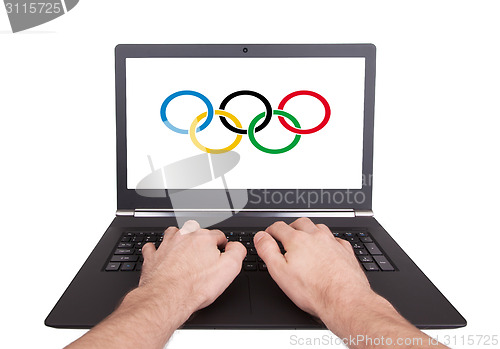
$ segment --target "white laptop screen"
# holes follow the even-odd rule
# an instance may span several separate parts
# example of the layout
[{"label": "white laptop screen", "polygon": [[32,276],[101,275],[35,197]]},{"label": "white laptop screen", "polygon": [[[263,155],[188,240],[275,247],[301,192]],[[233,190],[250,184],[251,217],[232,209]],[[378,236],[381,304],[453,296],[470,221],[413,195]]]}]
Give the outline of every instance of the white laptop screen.
[{"label": "white laptop screen", "polygon": [[[363,134],[365,59],[361,58],[126,58],[126,87],[127,189],[135,189],[138,183],[152,171],[151,162],[156,169],[202,153],[230,150],[239,154],[239,163],[226,174],[227,188],[235,189],[362,189]],[[217,183],[209,182],[200,185],[200,189],[221,188]],[[269,117],[269,123],[263,128],[259,128]],[[234,131],[250,129],[243,134]],[[272,116],[268,116],[266,110],[272,110]],[[221,122],[221,113],[227,122]],[[174,183],[167,189],[176,189]]]}]

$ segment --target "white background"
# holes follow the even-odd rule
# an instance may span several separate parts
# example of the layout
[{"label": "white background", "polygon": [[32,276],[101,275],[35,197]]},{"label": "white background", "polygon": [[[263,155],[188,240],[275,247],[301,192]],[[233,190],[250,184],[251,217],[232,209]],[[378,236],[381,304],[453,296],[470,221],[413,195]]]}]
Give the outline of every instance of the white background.
[{"label": "white background", "polygon": [[[498,6],[496,1],[421,1],[412,3],[397,1],[351,1],[348,5],[337,1],[252,1],[239,5],[235,1],[171,2],[163,1],[85,0],[63,17],[25,33],[10,35],[6,12],[0,9],[0,99],[1,198],[2,264],[0,346],[10,348],[60,348],[84,333],[78,330],[60,330],[44,327],[43,321],[101,236],[115,213],[115,188],[113,47],[119,43],[322,43],[370,42],[377,45],[377,74],[374,187],[374,212],[380,221],[402,247],[468,320],[468,327],[456,330],[426,331],[433,336],[450,336],[499,334],[498,237],[499,188],[498,179],[500,65]],[[328,332],[286,331],[177,331],[170,343],[169,348],[215,347],[220,348],[288,348],[290,334],[320,335]]]},{"label": "white background", "polygon": [[[214,109],[218,109],[225,97],[234,92],[242,90],[256,91],[268,99],[273,110],[277,109],[281,100],[294,91],[307,90],[317,92],[326,99],[331,109],[331,118],[322,129],[312,134],[302,135],[299,142],[293,149],[281,154],[268,154],[255,148],[245,134],[234,151],[241,155],[239,164],[226,175],[229,189],[360,189],[362,185],[362,162],[365,58],[255,58],[251,59],[231,58],[215,59],[149,58],[127,59],[127,148],[128,188],[135,189],[138,183],[151,172],[147,156],[150,155],[156,168],[202,153],[190,139],[189,135],[176,133],[163,124],[159,111],[164,100],[173,93],[183,90],[193,90],[207,97]],[[167,106],[165,114],[169,121],[178,128],[188,130],[195,117],[208,110],[202,100],[193,96],[181,96],[172,100]],[[295,117],[303,129],[312,128],[321,123],[325,116],[325,108],[319,100],[310,96],[298,96],[289,100],[283,109]],[[229,102],[224,109],[236,117],[246,130],[254,117],[265,111],[263,103],[253,96],[239,96]],[[273,149],[283,148],[293,141],[295,134],[285,129],[274,114],[266,128],[254,135],[262,146]],[[201,144],[209,148],[222,149],[234,142],[236,134],[227,130],[215,114],[214,119],[204,131],[195,134]],[[328,160],[318,164],[314,155],[319,152],[326,154]],[[198,188],[216,189],[213,181]],[[168,188],[184,188],[175,183],[167,183]],[[316,172],[309,171],[312,166],[316,167]],[[199,128],[206,119],[198,123]],[[263,118],[257,124],[262,125]]]}]

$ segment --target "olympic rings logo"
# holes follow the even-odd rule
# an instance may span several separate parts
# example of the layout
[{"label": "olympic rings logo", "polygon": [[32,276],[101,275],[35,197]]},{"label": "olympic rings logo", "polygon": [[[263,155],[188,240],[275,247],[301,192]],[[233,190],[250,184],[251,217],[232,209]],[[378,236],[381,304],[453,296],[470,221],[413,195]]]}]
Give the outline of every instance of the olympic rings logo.
[{"label": "olympic rings logo", "polygon": [[[205,152],[215,154],[221,154],[232,150],[242,141],[242,135],[247,134],[251,143],[260,151],[271,154],[277,154],[284,153],[294,148],[298,143],[302,135],[315,133],[325,127],[329,121],[331,114],[330,106],[325,98],[316,92],[303,90],[293,92],[284,97],[279,104],[278,109],[273,110],[268,100],[260,94],[254,91],[246,90],[236,91],[224,98],[220,105],[219,109],[215,110],[210,102],[205,96],[198,92],[189,90],[184,90],[173,93],[164,100],[161,106],[160,111],[161,118],[164,124],[171,130],[180,134],[188,134],[191,140],[196,147]],[[297,119],[292,115],[283,110],[287,102],[293,98],[301,95],[314,97],[320,101],[324,107],[325,113],[323,120],[317,126],[307,129],[302,129]],[[175,126],[169,121],[166,115],[166,110],[168,105],[171,101],[180,96],[191,96],[199,98],[207,106],[207,111],[202,113],[195,118],[188,129],[182,129]],[[259,99],[264,105],[265,111],[254,117],[247,130],[243,128],[241,122],[232,114],[224,110],[229,101],[236,97],[244,95],[248,95]],[[221,122],[226,128],[236,134],[235,140],[227,147],[218,149],[208,148],[202,145],[196,137],[196,133],[204,130],[213,121],[214,115],[218,115]],[[256,133],[264,129],[271,122],[272,115],[277,115],[278,119],[283,127],[289,131],[295,134],[293,141],[288,145],[282,148],[274,149],[265,147],[258,142],[256,138]],[[291,120],[292,127],[285,119]],[[231,125],[227,119],[231,120],[235,126]],[[204,119],[205,119],[199,127],[198,124]],[[257,122],[263,120],[257,127]]]}]

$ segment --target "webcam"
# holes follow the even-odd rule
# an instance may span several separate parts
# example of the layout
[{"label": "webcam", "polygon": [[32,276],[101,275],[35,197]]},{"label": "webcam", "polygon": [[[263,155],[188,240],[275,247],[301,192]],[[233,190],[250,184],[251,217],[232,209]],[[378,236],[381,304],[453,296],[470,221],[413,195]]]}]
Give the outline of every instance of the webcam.
[{"label": "webcam", "polygon": [[246,47],[243,48],[243,53],[247,53],[248,52],[248,48]]}]

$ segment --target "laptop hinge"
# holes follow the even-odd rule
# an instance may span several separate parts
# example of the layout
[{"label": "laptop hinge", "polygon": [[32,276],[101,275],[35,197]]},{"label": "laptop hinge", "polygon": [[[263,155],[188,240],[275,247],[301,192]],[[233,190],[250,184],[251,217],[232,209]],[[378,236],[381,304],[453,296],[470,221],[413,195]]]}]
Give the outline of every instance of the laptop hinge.
[{"label": "laptop hinge", "polygon": [[116,216],[134,216],[135,210],[131,209],[120,209],[116,211]]},{"label": "laptop hinge", "polygon": [[372,210],[355,210],[355,212],[354,212],[356,217],[372,217],[374,215]]},{"label": "laptop hinge", "polygon": [[[373,216],[373,211],[369,210],[341,210],[339,209],[323,210],[295,209],[297,210],[263,209],[259,210],[253,209],[255,210],[243,210],[239,211],[244,214],[270,215],[278,214],[280,216],[298,216],[302,215],[307,216],[317,216],[352,217],[369,217]],[[138,209],[134,210],[130,209],[122,209],[116,211],[116,216],[152,217],[164,217],[175,216],[175,214],[187,214],[197,212],[209,212],[213,213],[220,212],[227,212],[227,210],[219,210],[215,209],[211,210],[203,209],[187,209],[183,210],[161,209]]]},{"label": "laptop hinge", "polygon": [[[326,209],[322,210],[312,209],[290,209],[286,210],[280,209],[242,209],[237,212],[239,216],[259,216],[264,217],[268,216],[285,217],[299,217],[303,216],[316,217],[356,217],[354,209]],[[174,210],[170,209],[136,209],[135,211],[125,210],[121,210],[117,211],[117,215],[140,217],[169,217],[198,214],[202,215],[231,212],[231,210],[221,209],[178,209]]]}]

